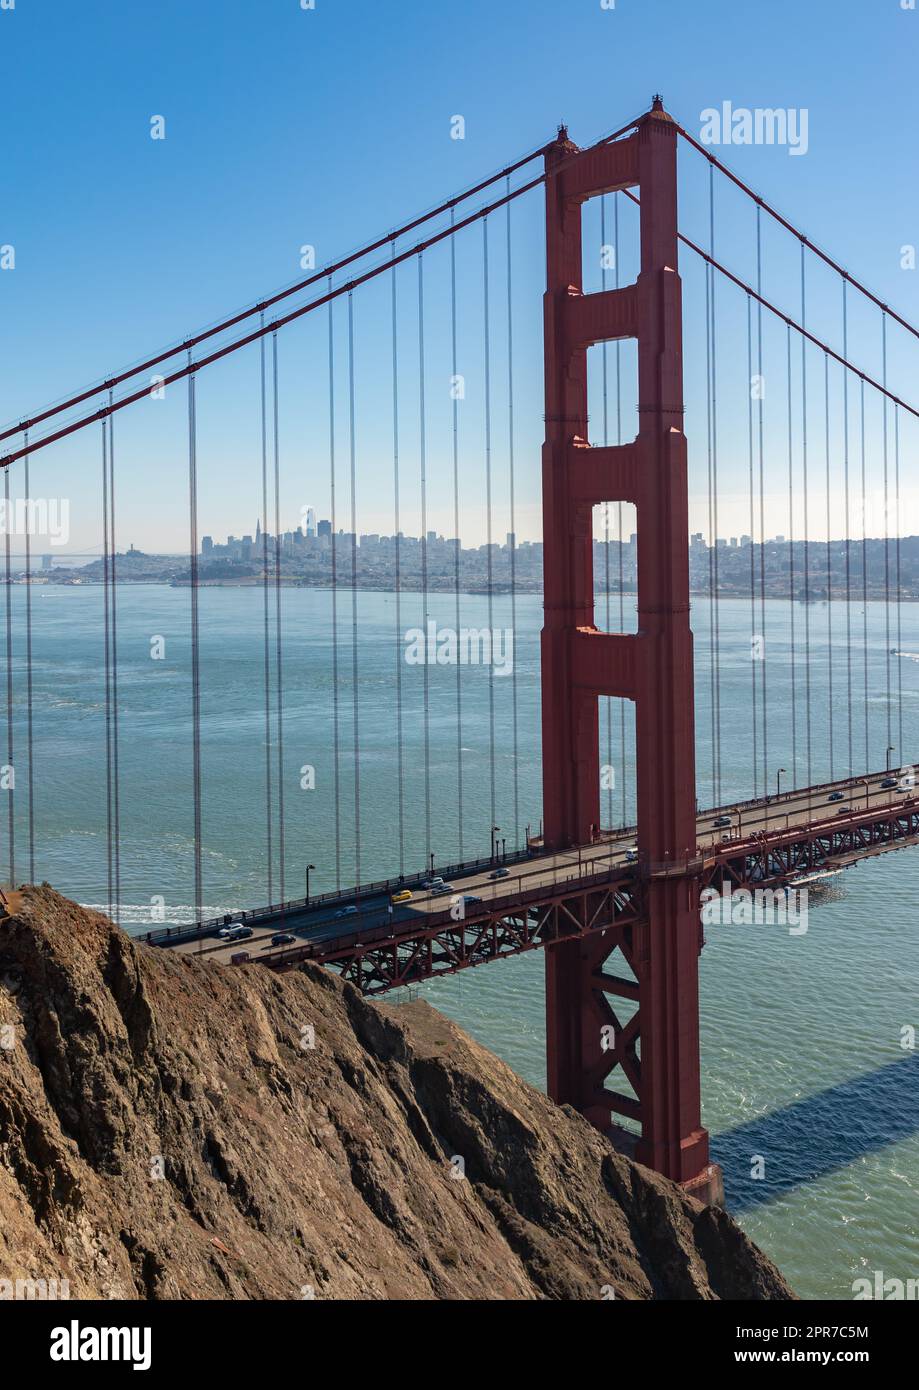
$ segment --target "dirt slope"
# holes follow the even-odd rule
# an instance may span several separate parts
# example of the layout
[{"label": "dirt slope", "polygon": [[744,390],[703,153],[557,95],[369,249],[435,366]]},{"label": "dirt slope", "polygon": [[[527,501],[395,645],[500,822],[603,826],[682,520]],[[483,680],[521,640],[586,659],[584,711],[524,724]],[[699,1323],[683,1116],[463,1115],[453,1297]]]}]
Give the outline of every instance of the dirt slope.
[{"label": "dirt slope", "polygon": [[0,923],[0,1278],[69,1279],[71,1298],[600,1298],[605,1287],[619,1298],[791,1298],[779,1273],[723,1212],[702,1209],[665,1181],[619,1156],[575,1112],[554,1105],[426,1004],[380,1008],[317,968],[278,977],[256,966],[230,970],[134,944],[103,917],[83,910],[46,887],[25,890],[13,917]]}]

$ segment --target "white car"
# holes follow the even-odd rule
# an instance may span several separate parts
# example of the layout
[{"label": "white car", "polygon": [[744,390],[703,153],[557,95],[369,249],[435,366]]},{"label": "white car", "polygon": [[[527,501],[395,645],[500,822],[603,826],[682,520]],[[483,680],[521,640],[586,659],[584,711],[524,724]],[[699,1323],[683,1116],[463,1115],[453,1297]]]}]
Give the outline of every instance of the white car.
[{"label": "white car", "polygon": [[218,936],[228,941],[232,941],[250,938],[253,934],[253,928],[242,924],[231,925],[219,929]]},{"label": "white car", "polygon": [[638,858],[638,850],[637,846],[628,847],[625,854],[626,862],[635,862]]}]

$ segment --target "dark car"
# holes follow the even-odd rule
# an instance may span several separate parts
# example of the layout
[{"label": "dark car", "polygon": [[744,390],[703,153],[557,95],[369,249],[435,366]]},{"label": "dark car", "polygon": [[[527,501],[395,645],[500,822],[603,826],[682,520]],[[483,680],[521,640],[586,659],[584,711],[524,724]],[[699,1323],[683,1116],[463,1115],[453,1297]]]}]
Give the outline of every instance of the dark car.
[{"label": "dark car", "polygon": [[289,932],[281,932],[274,934],[271,938],[271,946],[279,946],[295,943],[297,939],[295,935]]},{"label": "dark car", "polygon": [[509,872],[506,868],[500,867],[489,874],[489,879],[497,879],[504,878],[509,876]]},{"label": "dark car", "polygon": [[886,790],[898,788],[898,779],[895,777],[887,777],[881,782],[880,787]]},{"label": "dark car", "polygon": [[840,791],[834,791],[829,796],[827,801],[831,802],[843,801],[844,797],[844,793]]}]

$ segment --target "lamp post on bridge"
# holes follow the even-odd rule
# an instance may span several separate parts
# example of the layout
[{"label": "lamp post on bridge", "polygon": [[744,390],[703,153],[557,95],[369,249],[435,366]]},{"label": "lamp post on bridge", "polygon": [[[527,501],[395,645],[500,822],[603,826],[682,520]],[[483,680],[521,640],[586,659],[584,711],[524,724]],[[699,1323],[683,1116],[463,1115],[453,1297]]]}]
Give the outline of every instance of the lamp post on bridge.
[{"label": "lamp post on bridge", "polygon": [[305,871],[306,881],[305,901],[308,906],[310,896],[310,881],[309,877],[311,871],[315,871],[316,867],[314,863],[308,863]]},{"label": "lamp post on bridge", "polygon": [[491,858],[493,862],[497,857],[497,847],[496,836],[500,831],[501,827],[497,825],[493,825],[491,829]]},{"label": "lamp post on bridge", "polygon": [[781,777],[786,774],[786,768],[779,768],[777,771],[777,793],[776,791],[777,799],[781,794]]},{"label": "lamp post on bridge", "polygon": [[886,750],[886,769],[889,774],[891,767],[891,756],[892,752],[896,751],[895,746],[889,744]]}]

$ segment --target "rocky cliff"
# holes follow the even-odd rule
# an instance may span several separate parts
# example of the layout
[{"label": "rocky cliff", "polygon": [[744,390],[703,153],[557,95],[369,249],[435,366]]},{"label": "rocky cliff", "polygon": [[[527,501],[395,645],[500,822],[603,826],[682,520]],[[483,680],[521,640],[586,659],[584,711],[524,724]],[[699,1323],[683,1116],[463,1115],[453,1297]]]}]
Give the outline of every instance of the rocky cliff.
[{"label": "rocky cliff", "polygon": [[328,973],[310,967],[279,977],[258,966],[230,969],[134,944],[102,916],[84,911],[46,887],[25,890],[0,929],[0,1278],[67,1279],[73,1298],[492,1298],[516,1299],[791,1298],[778,1272],[723,1211],[701,1208],[666,1181],[620,1156],[574,1112],[554,1105],[427,1005],[373,1006]]}]

